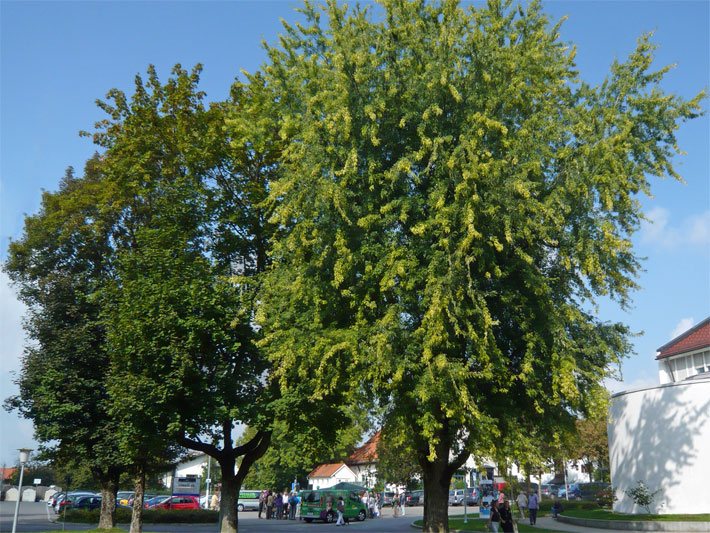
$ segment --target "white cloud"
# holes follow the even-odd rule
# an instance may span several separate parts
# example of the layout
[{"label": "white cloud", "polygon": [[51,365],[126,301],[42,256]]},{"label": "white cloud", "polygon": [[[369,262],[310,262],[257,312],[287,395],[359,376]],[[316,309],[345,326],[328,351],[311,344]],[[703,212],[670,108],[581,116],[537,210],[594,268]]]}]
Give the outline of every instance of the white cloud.
[{"label": "white cloud", "polygon": [[710,247],[710,209],[698,214],[687,215],[684,219],[677,223],[671,220],[671,214],[668,209],[661,207],[654,207],[645,214],[646,220],[641,221],[640,234],[642,243],[655,245],[667,248],[672,248],[687,245]]},{"label": "white cloud", "polygon": [[693,317],[686,318],[682,318],[674,328],[670,335],[669,340],[673,339],[680,335],[691,328],[695,323]]},{"label": "white cloud", "polygon": [[[0,345],[0,403],[10,396],[17,393],[17,387],[13,382],[17,373],[20,369],[25,337],[22,327],[22,319],[25,312],[25,307],[17,298],[6,273],[0,270],[0,337],[2,341]],[[37,448],[32,439],[32,425],[30,421],[21,418],[14,412],[8,413],[0,408],[0,464],[15,464],[17,457],[17,449],[26,446]]]}]

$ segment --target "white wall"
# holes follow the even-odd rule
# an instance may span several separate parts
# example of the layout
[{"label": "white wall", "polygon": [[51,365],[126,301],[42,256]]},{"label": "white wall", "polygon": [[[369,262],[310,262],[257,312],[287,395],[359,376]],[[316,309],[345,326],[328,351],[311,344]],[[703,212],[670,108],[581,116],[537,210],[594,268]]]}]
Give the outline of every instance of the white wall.
[{"label": "white wall", "polygon": [[652,512],[662,514],[710,513],[710,378],[696,379],[616,394],[612,397],[608,427],[610,462],[612,481],[618,499],[613,506],[615,511],[638,514],[647,512],[643,508],[639,508],[625,492],[641,480],[653,491],[660,489],[651,508]]}]

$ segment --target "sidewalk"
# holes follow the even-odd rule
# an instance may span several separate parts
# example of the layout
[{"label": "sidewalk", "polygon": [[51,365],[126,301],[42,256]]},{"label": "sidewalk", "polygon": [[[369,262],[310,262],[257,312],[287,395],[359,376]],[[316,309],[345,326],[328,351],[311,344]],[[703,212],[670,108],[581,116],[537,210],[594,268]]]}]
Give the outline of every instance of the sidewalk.
[{"label": "sidewalk", "polygon": [[[612,530],[604,529],[583,527],[560,522],[549,517],[538,517],[535,528],[536,527],[552,530],[563,531],[573,533],[604,532],[608,533]],[[528,520],[521,520],[520,523],[528,524]]]}]

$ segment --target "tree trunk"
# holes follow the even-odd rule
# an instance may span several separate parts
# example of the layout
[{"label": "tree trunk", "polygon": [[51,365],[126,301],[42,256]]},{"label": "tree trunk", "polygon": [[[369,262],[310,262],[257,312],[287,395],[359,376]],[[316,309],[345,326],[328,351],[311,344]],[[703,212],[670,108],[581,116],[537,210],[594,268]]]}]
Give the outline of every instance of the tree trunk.
[{"label": "tree trunk", "polygon": [[436,462],[430,463],[423,469],[424,487],[424,517],[423,533],[446,533],[449,531],[448,524],[448,499],[451,476],[447,471],[448,455],[443,458],[437,457]]},{"label": "tree trunk", "polygon": [[118,473],[110,472],[107,476],[101,479],[100,483],[102,500],[100,517],[98,529],[112,529],[115,525],[116,494],[118,489]]},{"label": "tree trunk", "polygon": [[134,490],[135,492],[133,502],[131,523],[129,533],[142,533],[143,517],[142,519],[144,500],[145,478],[145,472],[143,468],[134,479]]},{"label": "tree trunk", "polygon": [[222,466],[222,479],[220,509],[220,533],[236,533],[238,530],[238,518],[237,514],[238,492],[240,488],[237,482],[234,472],[234,464],[232,464],[230,469],[229,465]]}]

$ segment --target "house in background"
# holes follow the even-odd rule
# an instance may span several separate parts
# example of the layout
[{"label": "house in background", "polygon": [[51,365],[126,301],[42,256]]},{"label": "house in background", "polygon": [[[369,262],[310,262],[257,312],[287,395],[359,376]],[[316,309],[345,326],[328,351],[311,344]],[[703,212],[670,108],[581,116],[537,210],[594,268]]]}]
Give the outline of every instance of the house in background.
[{"label": "house in background", "polygon": [[331,487],[342,482],[357,483],[357,478],[355,474],[343,461],[339,463],[320,464],[307,476],[310,487],[314,489],[322,489]]},{"label": "house in background", "polygon": [[710,441],[710,317],[659,348],[656,356],[659,366],[659,386],[643,388],[614,394],[611,400],[608,427],[611,478],[615,493],[614,511],[634,514],[646,512],[626,494],[641,481],[652,491],[659,490],[649,509],[656,514],[687,514],[710,513],[710,456],[707,452]]},{"label": "house in background", "polygon": [[356,476],[357,483],[368,488],[373,488],[377,481],[377,466],[378,460],[377,447],[380,440],[381,432],[378,431],[360,447],[349,456],[345,462]]},{"label": "house in background", "polygon": [[703,321],[659,348],[656,358],[659,368],[659,379],[661,385],[685,380],[695,376],[710,373],[710,316]]}]

